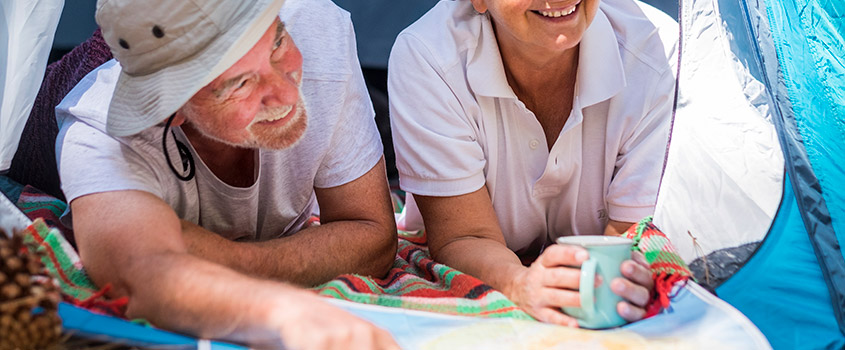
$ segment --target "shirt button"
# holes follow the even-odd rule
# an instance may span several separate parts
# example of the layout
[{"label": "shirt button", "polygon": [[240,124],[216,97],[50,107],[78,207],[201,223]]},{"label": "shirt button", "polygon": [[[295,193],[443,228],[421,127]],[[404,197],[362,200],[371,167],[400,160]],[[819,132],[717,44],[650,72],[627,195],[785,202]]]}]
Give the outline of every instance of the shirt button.
[{"label": "shirt button", "polygon": [[529,142],[529,146],[532,150],[536,149],[539,145],[539,141],[535,139]]}]

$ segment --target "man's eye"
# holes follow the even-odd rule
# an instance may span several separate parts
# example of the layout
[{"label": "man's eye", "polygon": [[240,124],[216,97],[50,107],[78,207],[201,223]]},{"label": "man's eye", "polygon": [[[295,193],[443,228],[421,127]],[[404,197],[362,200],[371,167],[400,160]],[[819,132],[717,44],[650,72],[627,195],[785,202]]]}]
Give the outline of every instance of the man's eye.
[{"label": "man's eye", "polygon": [[274,44],[273,47],[273,51],[274,51],[279,48],[282,44],[284,39],[285,39],[285,36],[281,36]]},{"label": "man's eye", "polygon": [[281,60],[283,53],[287,50],[282,46],[285,46],[285,41],[288,35],[283,34],[274,44],[271,53],[271,60],[275,62]]},{"label": "man's eye", "polygon": [[238,94],[242,91],[244,91],[243,88],[247,86],[250,80],[249,78],[244,78],[237,83],[231,86],[228,91],[228,95],[230,96],[234,94]]}]

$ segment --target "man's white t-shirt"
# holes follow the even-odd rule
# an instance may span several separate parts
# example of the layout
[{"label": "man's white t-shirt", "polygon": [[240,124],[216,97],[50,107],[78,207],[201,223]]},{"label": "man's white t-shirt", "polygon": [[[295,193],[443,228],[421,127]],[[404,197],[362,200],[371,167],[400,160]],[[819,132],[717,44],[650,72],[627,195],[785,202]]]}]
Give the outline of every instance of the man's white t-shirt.
[{"label": "man's white t-shirt", "polygon": [[[535,255],[546,245],[561,236],[602,233],[609,219],[633,223],[653,213],[667,145],[674,91],[675,53],[678,31],[677,23],[659,10],[631,0],[604,0],[581,42],[573,108],[550,152],[542,128],[533,113],[515,96],[507,81],[489,14],[478,14],[468,0],[443,1],[399,35],[390,56],[388,86],[390,96],[392,128],[401,188],[410,193],[431,196],[454,196],[474,192],[486,184],[508,247],[521,256]],[[422,220],[412,200],[398,220],[401,229],[422,229]]]},{"label": "man's white t-shirt", "polygon": [[[196,176],[188,182],[177,179],[166,163],[161,142],[163,125],[157,125],[130,137],[112,138],[104,132],[108,107],[120,69],[119,63],[112,60],[88,74],[56,108],[60,131],[57,140],[57,159],[63,190],[69,202],[84,195],[107,191],[138,190],[151,193],[167,202],[181,218],[192,222],[232,240],[266,240],[297,232],[318,209],[313,189],[339,186],[358,178],[374,167],[382,155],[382,148],[371,105],[356,54],[356,47],[350,15],[327,0],[288,0],[280,12],[280,17],[303,55],[303,73],[301,90],[307,107],[308,126],[303,138],[292,147],[284,150],[261,150],[257,153],[256,182],[248,188],[232,187],[217,178],[191,147],[196,166]],[[168,135],[168,148],[173,166],[181,172],[182,163],[172,136]],[[190,147],[190,143],[178,127],[173,127],[175,137]],[[70,212],[63,219],[70,225]]]}]

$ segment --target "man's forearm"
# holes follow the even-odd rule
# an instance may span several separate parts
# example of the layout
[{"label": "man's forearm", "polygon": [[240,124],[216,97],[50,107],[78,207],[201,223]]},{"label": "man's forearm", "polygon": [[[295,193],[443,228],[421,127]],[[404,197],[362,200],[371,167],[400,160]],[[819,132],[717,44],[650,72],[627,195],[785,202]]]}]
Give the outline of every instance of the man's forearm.
[{"label": "man's forearm", "polygon": [[254,278],[189,253],[180,234],[184,225],[166,203],[149,193],[140,191],[114,191],[83,196],[71,202],[80,255],[90,277],[99,285],[112,284],[111,296],[129,296],[127,315],[134,318],[145,318],[157,326],[203,337],[245,342],[259,348],[330,348],[339,344],[376,341],[386,348],[394,348],[389,335],[353,316],[327,304],[315,294],[280,282]]},{"label": "man's forearm", "polygon": [[253,276],[281,280],[305,286],[313,286],[327,281],[341,274],[352,273],[382,277],[392,265],[395,257],[396,243],[395,232],[376,223],[360,220],[349,220],[332,222],[306,229],[290,236],[263,242],[232,242],[191,223],[183,222],[183,233],[190,253]]},{"label": "man's forearm", "polygon": [[295,318],[303,298],[312,297],[305,292],[277,282],[264,281],[248,277],[224,267],[184,253],[164,253],[148,256],[134,262],[124,270],[130,278],[123,278],[130,300],[127,312],[128,317],[146,319],[157,326],[209,338],[223,339],[254,344],[273,344],[279,341],[279,326],[270,322],[277,317],[271,313],[284,312]]}]

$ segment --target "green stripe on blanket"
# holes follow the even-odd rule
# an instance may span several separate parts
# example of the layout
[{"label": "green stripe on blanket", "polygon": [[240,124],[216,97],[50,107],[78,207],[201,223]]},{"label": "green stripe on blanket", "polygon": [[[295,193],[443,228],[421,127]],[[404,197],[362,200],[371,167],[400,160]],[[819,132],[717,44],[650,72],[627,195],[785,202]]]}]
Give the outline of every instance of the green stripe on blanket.
[{"label": "green stripe on blanket", "polygon": [[343,275],[316,288],[319,294],[330,297],[362,303],[466,316],[483,317],[510,318],[533,320],[533,318],[519,308],[501,293],[477,279],[447,266],[433,261],[430,256],[427,247],[413,243],[425,239],[420,234],[400,233],[398,252],[393,267],[386,278],[380,279],[357,275]]},{"label": "green stripe on blanket", "polygon": [[[43,219],[38,218],[24,231],[23,238],[27,249],[32,249],[41,254],[41,259],[49,275],[55,280],[59,287],[64,301],[91,310],[110,315],[123,316],[128,298],[109,299],[105,297],[105,293],[109,290],[108,286],[100,289],[89,279],[76,252],[57,229],[48,227]],[[135,320],[134,322],[146,324],[145,320]]]},{"label": "green stripe on blanket", "polygon": [[642,252],[650,266],[655,285],[654,292],[650,301],[646,307],[646,313],[647,317],[655,315],[670,305],[671,297],[670,293],[675,285],[679,283],[684,283],[692,277],[691,271],[675,250],[668,238],[652,223],[654,217],[650,216],[643,219],[638,223],[631,226],[622,236],[632,239],[634,243],[633,250]]},{"label": "green stripe on blanket", "polygon": [[26,232],[24,236],[24,242],[30,247],[36,247],[37,252],[42,254],[42,261],[50,274],[59,284],[64,295],[79,300],[89,299],[97,293],[98,289],[85,273],[78,256],[57,229],[48,227],[42,219],[36,219]]}]

